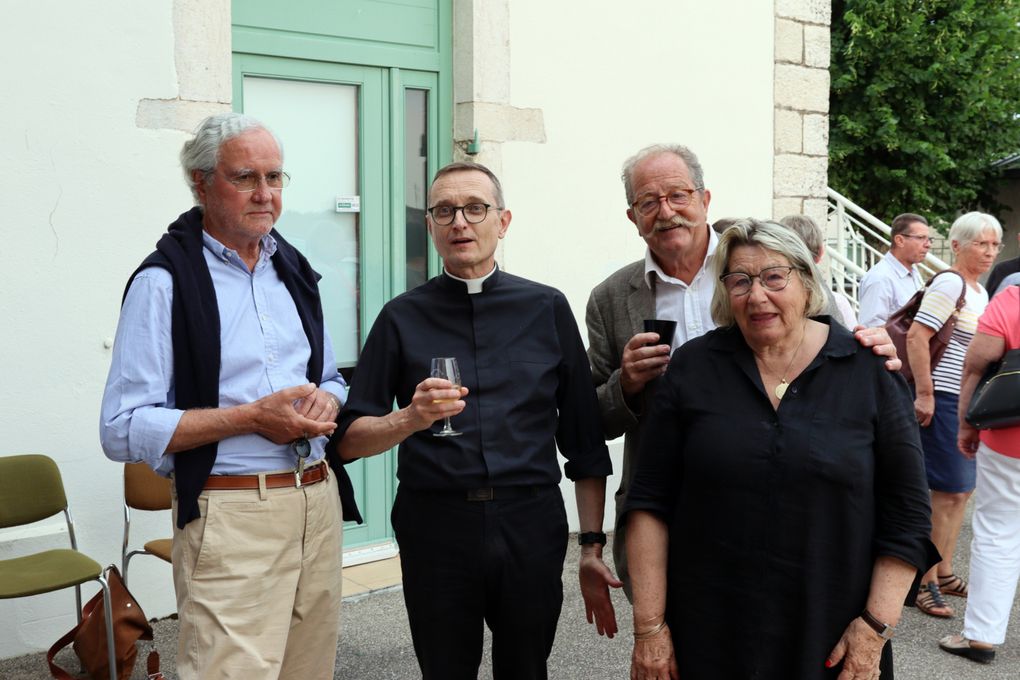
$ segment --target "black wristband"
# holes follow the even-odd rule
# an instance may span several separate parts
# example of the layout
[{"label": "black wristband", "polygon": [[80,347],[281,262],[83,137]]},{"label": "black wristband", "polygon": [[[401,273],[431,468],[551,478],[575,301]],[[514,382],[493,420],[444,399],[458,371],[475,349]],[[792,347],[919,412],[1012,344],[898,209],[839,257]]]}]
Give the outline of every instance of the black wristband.
[{"label": "black wristband", "polygon": [[601,532],[582,532],[578,534],[578,541],[579,545],[586,545],[599,544],[603,546],[607,544],[607,537],[605,533]]}]

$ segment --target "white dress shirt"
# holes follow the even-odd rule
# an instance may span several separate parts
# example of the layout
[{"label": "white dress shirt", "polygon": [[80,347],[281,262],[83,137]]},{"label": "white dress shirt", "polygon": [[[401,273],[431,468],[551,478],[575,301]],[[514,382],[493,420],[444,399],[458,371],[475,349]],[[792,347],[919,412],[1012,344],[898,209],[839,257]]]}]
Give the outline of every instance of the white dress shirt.
[{"label": "white dress shirt", "polygon": [[718,242],[718,234],[709,227],[709,242],[704,262],[689,284],[665,274],[655,261],[650,250],[646,248],[645,263],[645,281],[653,293],[655,299],[656,319],[677,320],[677,328],[672,342],[671,351],[690,340],[699,337],[716,328],[710,312],[711,300],[717,283],[712,271],[712,261]]}]

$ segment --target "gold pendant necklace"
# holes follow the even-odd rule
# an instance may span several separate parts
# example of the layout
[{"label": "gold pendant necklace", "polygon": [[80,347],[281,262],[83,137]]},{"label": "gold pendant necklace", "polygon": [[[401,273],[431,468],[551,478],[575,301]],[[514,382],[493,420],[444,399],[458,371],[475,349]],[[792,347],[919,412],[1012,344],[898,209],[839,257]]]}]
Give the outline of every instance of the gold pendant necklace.
[{"label": "gold pendant necklace", "polygon": [[788,384],[784,378],[776,387],[774,391],[777,398],[781,400],[784,396],[787,390]]},{"label": "gold pendant necklace", "polygon": [[806,323],[802,333],[802,337],[788,365],[782,375],[779,383],[774,389],[774,393],[778,400],[782,400],[789,386],[786,377],[798,355],[806,335]]}]

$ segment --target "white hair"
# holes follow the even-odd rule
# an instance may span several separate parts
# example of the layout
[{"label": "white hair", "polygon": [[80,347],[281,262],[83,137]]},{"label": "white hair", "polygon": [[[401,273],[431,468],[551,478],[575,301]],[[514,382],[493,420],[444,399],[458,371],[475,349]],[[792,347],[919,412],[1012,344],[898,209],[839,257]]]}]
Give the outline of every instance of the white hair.
[{"label": "white hair", "polygon": [[204,181],[208,182],[219,160],[219,152],[222,145],[231,139],[251,130],[264,130],[272,136],[276,143],[282,160],[283,154],[283,147],[278,137],[256,118],[240,113],[228,112],[207,117],[197,127],[194,138],[185,142],[180,154],[180,159],[186,181],[193,194],[196,204],[200,202],[194,175],[196,171],[202,173]]},{"label": "white hair", "polygon": [[984,231],[990,229],[995,233],[997,238],[1001,240],[1002,236],[1002,227],[998,220],[992,215],[976,211],[972,211],[958,217],[953,223],[949,232],[950,242],[955,241],[962,247],[967,245],[981,237]]}]

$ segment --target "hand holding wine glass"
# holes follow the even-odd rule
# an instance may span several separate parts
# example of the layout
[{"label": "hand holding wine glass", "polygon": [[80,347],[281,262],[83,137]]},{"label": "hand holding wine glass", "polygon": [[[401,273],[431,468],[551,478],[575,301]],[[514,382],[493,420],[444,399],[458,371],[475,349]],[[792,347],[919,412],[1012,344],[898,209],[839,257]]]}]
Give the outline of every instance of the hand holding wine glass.
[{"label": "hand holding wine glass", "polygon": [[[452,383],[452,387],[459,390],[461,386],[461,381],[458,364],[456,359],[451,357],[445,357],[441,358],[432,358],[431,363],[430,377],[445,379]],[[460,436],[462,433],[452,428],[449,415],[444,420],[444,427],[438,432],[433,433],[434,436],[442,437],[455,436]],[[455,401],[457,399],[436,399],[433,403],[443,403]]]}]

